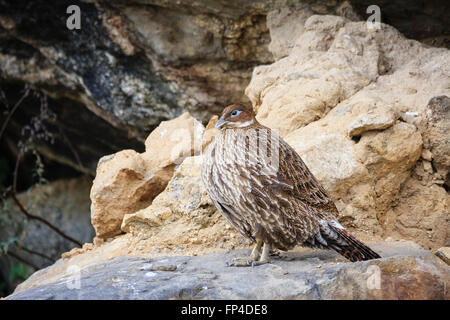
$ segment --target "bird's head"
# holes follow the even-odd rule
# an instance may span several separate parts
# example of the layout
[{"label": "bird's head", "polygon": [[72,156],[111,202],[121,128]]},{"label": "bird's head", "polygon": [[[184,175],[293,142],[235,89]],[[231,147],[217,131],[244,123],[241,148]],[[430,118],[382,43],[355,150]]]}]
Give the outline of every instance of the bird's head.
[{"label": "bird's head", "polygon": [[237,104],[233,104],[226,107],[223,111],[220,117],[215,126],[215,128],[222,130],[222,129],[241,128],[245,128],[257,123],[254,112],[253,112],[252,108]]}]

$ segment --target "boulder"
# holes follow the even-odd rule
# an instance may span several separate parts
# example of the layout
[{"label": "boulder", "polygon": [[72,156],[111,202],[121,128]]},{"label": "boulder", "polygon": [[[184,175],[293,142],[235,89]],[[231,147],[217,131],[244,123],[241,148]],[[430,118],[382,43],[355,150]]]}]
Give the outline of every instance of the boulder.
[{"label": "boulder", "polygon": [[450,177],[449,173],[450,163],[450,135],[448,134],[450,131],[450,96],[435,96],[429,101],[425,112],[426,116],[426,121],[423,128],[424,144],[425,150],[427,150],[427,155],[423,158],[433,164],[434,169],[432,170],[435,180],[443,181],[447,187],[450,187]]},{"label": "boulder", "polygon": [[[381,239],[412,239],[428,250],[448,246],[450,198],[448,191],[450,64],[450,51],[407,39],[393,27],[381,23],[380,29],[367,30],[364,6],[353,1],[314,1],[305,5],[292,1],[268,1],[248,2],[163,0],[105,3],[94,0],[79,2],[84,16],[82,32],[59,32],[61,19],[55,19],[55,12],[62,12],[72,2],[64,0],[51,9],[45,1],[18,1],[13,7],[0,0],[0,40],[7,45],[0,52],[0,83],[8,83],[11,106],[20,99],[21,84],[32,84],[40,104],[24,101],[4,135],[9,152],[13,153],[23,118],[36,115],[48,100],[63,130],[50,126],[57,146],[41,143],[36,150],[48,158],[90,174],[99,155],[139,145],[152,129],[143,153],[127,149],[100,159],[91,193],[91,217],[97,236],[92,242],[66,253],[55,264],[32,275],[9,299],[90,299],[101,298],[148,299],[194,298],[226,299],[448,299],[447,249],[439,249],[436,256],[409,242],[371,243]],[[251,269],[226,268],[224,262],[238,255],[248,254],[249,243],[227,224],[205,193],[199,176],[200,152],[214,138],[216,117],[211,118],[206,129],[192,117],[204,122],[229,103],[246,102],[242,89],[252,80],[245,91],[262,123],[276,130],[298,152],[335,201],[341,223],[382,254],[383,259],[350,264],[332,252],[299,249],[274,257],[272,263]],[[411,35],[421,39],[432,34],[409,29]],[[382,12],[389,17],[390,8],[403,8],[396,4]],[[76,129],[78,125],[91,128],[85,132]],[[104,119],[98,126],[96,116]]]},{"label": "boulder", "polygon": [[[283,24],[304,24],[303,28],[283,25],[286,30],[296,29],[299,33],[289,41],[293,44],[274,64],[255,67],[252,79],[246,90],[261,123],[277,131],[300,155],[334,200],[340,213],[339,220],[348,228],[373,236],[412,239],[427,248],[437,248],[447,243],[448,220],[444,217],[448,214],[450,197],[443,186],[448,178],[447,150],[448,112],[448,96],[450,92],[450,53],[447,49],[432,48],[405,38],[394,28],[381,23],[380,29],[368,30],[364,22],[354,22],[339,16],[313,15],[300,19],[286,19]],[[418,194],[416,201],[410,202],[411,193],[406,192],[415,184],[410,178],[428,186],[429,191]],[[406,222],[412,211],[417,215],[413,225]],[[410,209],[416,204],[421,213]],[[279,25],[273,24],[277,32]]]},{"label": "boulder", "polygon": [[[192,1],[186,0],[169,1],[165,0],[138,1],[60,0],[54,3],[43,0],[34,0],[32,4],[25,0],[8,1],[2,0],[0,4],[0,42],[4,44],[0,53],[0,83],[8,98],[11,94],[6,86],[15,85],[18,92],[29,85],[46,97],[68,137],[78,151],[81,165],[70,151],[58,130],[50,126],[57,143],[41,142],[38,152],[53,160],[90,174],[95,175],[95,165],[100,157],[127,148],[142,148],[142,143],[151,131],[162,121],[171,119],[187,111],[204,123],[227,104],[248,101],[244,93],[255,66],[268,64],[289,54],[297,44],[297,36],[305,32],[305,20],[312,15],[337,15],[350,21],[363,21],[368,18],[367,9],[372,3],[367,0],[317,0],[305,2],[294,0],[273,1],[265,0],[240,2],[225,0]],[[408,37],[436,46],[449,46],[449,20],[444,13],[448,7],[448,0],[437,0],[427,3],[420,0],[391,2],[381,1],[382,18]],[[306,32],[303,40],[308,46],[322,48],[333,41],[334,28],[331,24],[319,33]],[[81,31],[66,32],[66,10],[71,5],[79,6],[83,15]],[[320,116],[328,102],[325,98],[323,107],[311,98],[309,104],[317,104],[315,112],[306,112],[305,118]],[[25,101],[25,110],[39,112],[38,103]],[[17,133],[9,127],[4,135],[17,142]],[[19,128],[25,125],[14,117],[11,122]],[[20,96],[9,102],[14,106]],[[303,92],[297,97],[309,99]],[[307,72],[302,76],[313,77]]]},{"label": "boulder", "polygon": [[202,124],[186,112],[180,116],[169,121],[162,121],[159,125],[147,138],[145,142],[146,152],[142,155],[150,168],[165,167],[174,164],[178,165],[182,163],[185,158],[201,152],[201,139],[205,129]]},{"label": "boulder", "polygon": [[237,246],[250,244],[250,242],[232,229],[218,211],[207,195],[200,177],[200,167],[203,156],[187,157],[176,170],[166,189],[154,199],[152,205],[134,213],[125,215],[122,224],[122,230],[130,234],[133,243],[130,247],[137,248],[139,252],[155,253],[175,251],[179,253],[199,254],[213,250],[233,249]]},{"label": "boulder", "polygon": [[[48,184],[38,185],[28,191],[18,194],[17,198],[30,214],[43,218],[80,243],[91,242],[95,234],[94,230],[90,222],[89,207],[90,203],[89,196],[90,180],[85,177],[66,180],[58,180]],[[61,254],[77,246],[77,245],[63,238],[41,222],[31,219],[26,219],[13,200],[9,198],[1,208],[0,241],[3,244],[14,238],[19,242],[10,244],[9,249],[21,256],[41,269],[51,264],[59,258]],[[45,255],[41,256],[26,251],[25,248]],[[25,247],[23,251],[21,246]]]},{"label": "boulder", "polygon": [[[418,42],[406,39],[392,27],[382,24],[380,29],[372,31],[368,30],[364,22],[352,22],[341,17],[312,15],[305,21],[293,21],[292,24],[304,24],[304,31],[298,34],[293,47],[287,56],[270,65],[260,66],[254,69],[252,79],[246,90],[261,123],[278,130],[282,137],[291,132],[323,117],[337,105],[356,107],[362,104],[384,109],[366,119],[355,119],[350,131],[351,136],[358,127],[364,128],[383,129],[402,113],[423,111],[430,98],[449,91],[446,87],[448,80],[447,74],[449,55],[448,50],[428,47]],[[406,77],[408,81],[398,81]],[[394,100],[400,96],[400,100]]]},{"label": "boulder", "polygon": [[433,254],[410,242],[370,243],[383,257],[382,259],[353,263],[348,262],[331,251],[300,248],[273,258],[270,264],[249,268],[241,268],[227,267],[225,262],[235,257],[250,253],[248,249],[235,250],[224,253],[217,253],[200,256],[178,256],[162,258],[147,258],[131,256],[121,256],[113,259],[97,261],[94,265],[85,266],[75,259],[67,261],[59,261],[53,266],[40,271],[21,284],[6,300],[39,299],[76,299],[80,300],[105,299],[357,299],[450,299],[448,288],[450,281],[447,265]]},{"label": "boulder", "polygon": [[151,133],[146,141],[146,151],[141,154],[131,150],[126,150],[101,158],[97,168],[97,174],[91,190],[91,213],[92,223],[96,231],[97,237],[104,239],[114,236],[122,232],[120,228],[124,215],[134,213],[149,206],[155,197],[165,189],[174,172],[175,166],[180,164],[184,158],[200,152],[201,144],[201,135],[204,129],[202,125],[187,113],[169,121],[163,122]]},{"label": "boulder", "polygon": [[[0,281],[2,285],[0,292],[14,289],[17,279],[14,275],[18,268],[18,263],[23,263],[11,256],[16,255],[34,267],[25,266],[22,270],[27,276],[37,269],[44,268],[54,263],[65,252],[78,247],[76,244],[62,237],[53,230],[39,221],[26,218],[11,198],[4,201],[0,209]],[[89,208],[90,204],[89,193],[91,182],[87,177],[75,178],[55,181],[42,185],[37,185],[27,191],[18,194],[17,198],[30,214],[46,220],[73,239],[81,243],[87,243],[92,242],[95,232],[91,224]]]}]

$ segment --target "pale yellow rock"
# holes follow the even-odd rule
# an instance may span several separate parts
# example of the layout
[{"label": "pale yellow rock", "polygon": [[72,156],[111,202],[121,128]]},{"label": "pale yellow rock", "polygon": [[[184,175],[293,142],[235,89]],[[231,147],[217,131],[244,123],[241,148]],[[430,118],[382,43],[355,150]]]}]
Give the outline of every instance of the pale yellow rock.
[{"label": "pale yellow rock", "polygon": [[164,191],[155,198],[152,205],[135,213],[125,215],[121,229],[131,235],[134,240],[138,241],[148,250],[156,246],[169,249],[181,248],[184,253],[199,253],[213,249],[229,249],[241,244],[251,244],[232,229],[226,228],[228,224],[215,207],[207,195],[200,178],[200,167],[203,156],[187,157],[176,170],[173,177]]},{"label": "pale yellow rock", "polygon": [[365,114],[363,114],[351,123],[348,132],[349,137],[359,136],[364,132],[374,130],[380,130],[385,129],[393,125],[397,118],[395,114],[391,108],[373,106],[372,110]]},{"label": "pale yellow rock", "polygon": [[431,161],[432,159],[432,153],[427,149],[423,149],[422,152],[421,156],[424,160]]},{"label": "pale yellow rock", "polygon": [[154,197],[164,189],[173,172],[173,168],[154,168],[153,173],[141,155],[132,150],[124,150],[111,156],[103,157],[99,162],[96,176],[91,189],[91,221],[96,231],[97,237],[106,238],[114,236],[121,232],[120,227],[124,214],[135,212],[150,205]]},{"label": "pale yellow rock", "polygon": [[[339,219],[347,227],[359,233],[411,239],[427,247],[443,246],[448,238],[440,226],[449,226],[443,217],[449,197],[442,185],[447,175],[448,144],[448,114],[450,90],[450,53],[448,49],[428,47],[416,41],[408,40],[392,27],[382,24],[380,30],[368,31],[364,22],[351,22],[341,17],[313,15],[306,20],[304,28],[300,28],[293,48],[283,51],[279,48],[281,59],[272,64],[255,68],[252,79],[246,90],[261,123],[277,131],[303,158],[305,162],[335,201],[340,213]],[[420,177],[422,185],[433,185],[432,193],[417,194],[414,201],[418,203],[415,215],[429,217],[416,222],[415,228],[404,228],[402,217],[410,217],[406,206],[411,196],[405,189],[414,174]],[[428,152],[422,153],[422,144],[433,153],[433,158]],[[437,236],[429,236],[431,224],[433,232]],[[287,31],[293,26],[280,25]],[[417,162],[421,155],[426,161]],[[434,149],[439,156],[435,160]],[[274,24],[275,29],[281,24]],[[434,97],[440,97],[429,102]]]},{"label": "pale yellow rock", "polygon": [[410,177],[402,186],[397,196],[398,199],[395,206],[393,206],[390,221],[386,221],[384,214],[380,220],[386,233],[398,239],[403,239],[414,240],[422,245],[425,249],[435,249],[447,244],[450,238],[449,232],[450,228],[449,214],[450,210],[450,196],[445,189],[436,184],[424,185],[419,181]]},{"label": "pale yellow rock", "polygon": [[[429,149],[433,159],[425,159],[432,162],[433,166],[437,172],[435,173],[443,180],[447,187],[450,187],[450,133],[450,94],[445,95],[440,95],[435,97],[430,100],[424,113],[425,117],[424,121],[420,125],[424,141],[424,146]],[[425,156],[430,157],[426,153]]]},{"label": "pale yellow rock", "polygon": [[354,143],[347,137],[338,133],[328,132],[324,129],[320,135],[313,131],[309,131],[307,126],[294,132],[287,136],[286,141],[297,151],[316,177],[327,190],[335,190],[342,189],[345,185],[347,189],[359,179],[366,174],[367,171],[359,161],[354,149]]},{"label": "pale yellow rock", "polygon": [[203,125],[186,112],[177,118],[167,121],[163,121],[147,138],[145,142],[146,152],[142,155],[149,167],[163,167],[172,164],[181,164],[185,158],[199,154],[201,149],[201,140],[204,130]]},{"label": "pale yellow rock", "polygon": [[270,65],[261,66],[254,69],[252,80],[246,90],[260,122],[278,131],[282,137],[297,129],[321,118],[339,103],[347,103],[354,99],[377,106],[388,106],[394,114],[386,114],[386,120],[380,122],[382,114],[374,118],[374,122],[367,128],[381,129],[392,124],[392,119],[401,114],[416,112],[420,119],[427,103],[434,96],[449,92],[450,55],[447,49],[428,48],[421,43],[403,38],[394,28],[382,24],[381,29],[374,32],[366,31],[365,22],[350,22],[340,17],[313,15],[306,21],[303,33],[299,33],[295,47],[289,51],[289,55]]},{"label": "pale yellow rock", "polygon": [[149,136],[146,141],[146,151],[140,154],[132,150],[126,150],[102,158],[99,162],[95,179],[91,191],[91,219],[98,238],[106,238],[114,236],[122,232],[120,228],[124,215],[136,212],[149,206],[153,200],[166,186],[173,174],[175,166],[180,164],[185,158],[201,151],[201,138],[204,128],[200,123],[187,113],[172,120],[162,122]]},{"label": "pale yellow rock", "polygon": [[[386,237],[411,239],[427,247],[440,247],[447,241],[445,215],[448,211],[448,195],[443,187],[446,177],[447,150],[443,136],[447,126],[445,114],[448,101],[441,97],[427,107],[432,97],[450,95],[450,55],[448,50],[428,47],[416,41],[406,39],[392,27],[382,24],[380,30],[368,31],[364,22],[352,22],[342,17],[310,15],[309,10],[300,8],[271,12],[268,26],[274,38],[270,47],[277,60],[274,64],[256,67],[246,93],[250,99],[261,123],[277,130],[298,153],[335,201],[338,208],[340,221],[361,238]],[[200,182],[198,169],[201,157],[194,156],[212,140],[217,131],[213,128],[217,117],[211,118],[206,130],[187,113],[176,119],[162,123],[146,140],[146,153],[120,160],[134,169],[126,173],[126,180],[133,181],[129,176],[144,176],[153,168],[162,166],[177,171],[167,175],[170,181],[165,190],[145,206],[137,208],[119,198],[127,210],[121,210],[114,228],[125,233],[130,252],[150,252],[172,254],[175,249],[194,254],[216,249],[248,244],[222,218],[207,196]],[[432,151],[432,157],[423,149]],[[109,180],[114,178],[114,173],[110,173]]]},{"label": "pale yellow rock", "polygon": [[304,5],[294,8],[285,7],[271,11],[267,15],[267,25],[270,31],[271,41],[268,48],[273,55],[275,59],[279,59],[288,55],[295,45],[296,37],[300,34],[304,32],[304,23],[313,13],[309,6]]},{"label": "pale yellow rock", "polygon": [[421,136],[416,127],[410,124],[399,122],[389,129],[379,132],[371,131],[364,134],[359,142],[355,147],[361,161],[369,170],[373,172],[376,178],[379,179],[396,170],[408,170],[414,165],[419,158],[421,153],[422,140]]}]

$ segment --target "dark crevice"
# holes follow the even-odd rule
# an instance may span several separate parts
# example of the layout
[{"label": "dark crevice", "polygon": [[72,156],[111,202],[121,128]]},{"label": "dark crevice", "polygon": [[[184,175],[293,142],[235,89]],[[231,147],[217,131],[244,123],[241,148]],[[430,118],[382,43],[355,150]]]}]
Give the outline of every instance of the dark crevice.
[{"label": "dark crevice", "polygon": [[[32,118],[39,118],[42,110],[41,99],[44,95],[38,91],[33,91],[38,94],[29,94],[23,101],[11,118],[1,139],[0,143],[1,157],[4,168],[2,184],[7,186],[12,184],[12,178],[20,143],[32,139],[31,149],[36,150],[41,157],[44,167],[44,178],[49,181],[65,178],[77,177],[84,173],[94,176],[98,160],[104,155],[111,154],[124,149],[133,149],[139,152],[144,152],[144,144],[135,139],[128,138],[127,133],[119,131],[110,124],[97,116],[80,103],[66,98],[56,100],[46,96],[48,107],[55,115],[57,119],[45,119],[42,123],[44,130],[52,139],[44,139],[37,137],[30,137],[28,131],[24,132],[24,128],[33,124]],[[18,179],[18,192],[25,190],[35,183],[36,157],[32,152],[28,151],[20,164]],[[0,89],[4,92],[10,106],[14,105],[23,95],[23,84],[0,82]],[[4,105],[0,103],[0,124],[4,123],[8,111]]]},{"label": "dark crevice", "polygon": [[365,12],[370,5],[376,5],[380,7],[382,22],[393,26],[408,38],[418,40],[433,46],[450,48],[450,19],[447,18],[450,11],[450,1],[446,0],[417,0],[413,1],[407,0],[398,0],[394,1],[388,0],[352,0],[351,3],[357,13],[364,19],[370,16]]},{"label": "dark crevice", "polygon": [[352,139],[355,143],[358,143],[360,141],[361,137],[361,135],[355,135],[357,136],[353,136]]}]

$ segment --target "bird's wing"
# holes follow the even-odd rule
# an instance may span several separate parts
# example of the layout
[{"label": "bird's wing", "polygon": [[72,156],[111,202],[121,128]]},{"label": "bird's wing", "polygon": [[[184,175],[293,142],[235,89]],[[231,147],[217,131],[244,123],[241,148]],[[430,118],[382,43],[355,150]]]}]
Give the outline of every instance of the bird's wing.
[{"label": "bird's wing", "polygon": [[[239,174],[243,179],[247,178],[250,182],[254,196],[259,197],[266,198],[270,196],[275,200],[277,199],[291,204],[295,203],[299,203],[298,214],[303,214],[305,210],[309,213],[322,213],[324,217],[328,215],[337,216],[338,212],[334,203],[295,150],[272,130],[264,127],[256,132],[257,138],[253,140],[259,147],[248,150],[248,162],[252,165],[246,165],[241,168],[236,168],[233,170],[239,170]],[[262,197],[263,193],[266,197]]]},{"label": "bird's wing", "polygon": [[270,187],[273,189],[281,188],[288,196],[299,200],[307,206],[313,212],[321,216],[326,217],[330,215],[337,216],[338,212],[336,207],[333,201],[308,168],[296,151],[280,137],[279,140],[279,166],[277,178],[280,183],[279,186],[275,184]]},{"label": "bird's wing", "polygon": [[[320,229],[321,220],[335,220],[334,216],[337,215],[337,210],[332,200],[318,182],[297,153],[281,138],[275,135],[268,127],[257,131],[253,141],[257,144],[258,148],[248,148],[246,165],[233,169],[238,171],[239,178],[243,181],[239,184],[247,186],[245,196],[241,198],[249,212],[253,213],[255,225],[262,225],[267,232],[285,243],[293,242],[306,239],[318,233]],[[265,151],[263,145],[268,145],[267,151],[268,157],[261,157]]]}]

